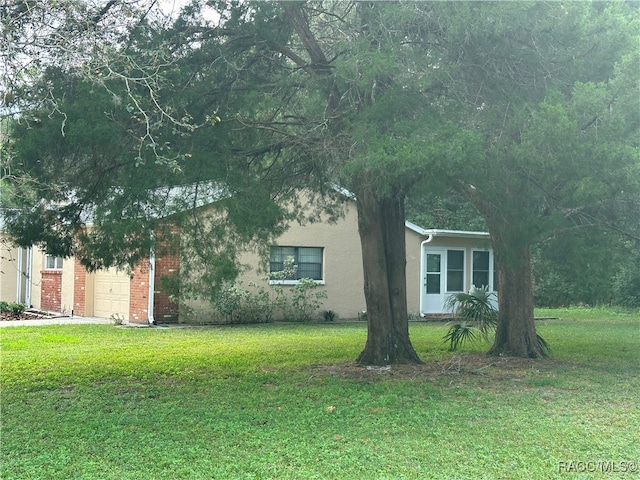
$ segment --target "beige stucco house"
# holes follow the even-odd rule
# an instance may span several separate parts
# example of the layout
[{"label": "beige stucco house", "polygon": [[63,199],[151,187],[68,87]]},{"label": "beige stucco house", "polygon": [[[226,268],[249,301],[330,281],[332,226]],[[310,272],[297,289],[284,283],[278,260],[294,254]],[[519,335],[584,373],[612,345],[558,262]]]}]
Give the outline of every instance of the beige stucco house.
[{"label": "beige stucco house", "polygon": [[[176,313],[165,314],[176,309],[162,292],[155,291],[154,282],[158,275],[172,273],[167,267],[173,266],[171,261],[159,261],[156,267],[153,257],[130,272],[113,269],[104,270],[90,273],[74,258],[64,258],[48,255],[38,248],[13,246],[6,236],[0,235],[0,301],[21,303],[35,309],[68,316],[85,316],[121,319],[144,323],[154,318],[148,313],[156,311],[175,321],[177,317]],[[150,303],[149,298],[155,299]]]},{"label": "beige stucco house", "polygon": [[[161,276],[180,272],[180,255],[163,258],[151,257],[132,272],[111,270],[88,273],[73,258],[63,259],[49,256],[36,249],[12,247],[6,240],[2,244],[0,267],[0,300],[21,302],[36,308],[78,315],[102,317],[116,317],[138,323],[180,321],[187,319],[159,288]],[[253,266],[242,274],[243,285],[252,282],[272,288],[264,277],[267,273],[281,269],[285,258],[293,257],[297,266],[297,276],[312,278],[328,293],[323,308],[334,312],[341,318],[357,318],[366,308],[363,290],[362,260],[355,201],[350,199],[345,202],[344,215],[333,223],[323,221],[300,225],[295,223],[270,246],[270,258],[265,259],[255,252],[248,252],[241,259],[241,264]],[[469,290],[473,286],[488,286],[492,291],[496,290],[493,256],[489,234],[482,232],[471,232],[424,229],[407,221],[406,228],[407,311],[424,316],[446,314],[445,301],[451,293]],[[296,278],[280,281],[285,289],[297,284]]]},{"label": "beige stucco house", "polygon": [[[494,268],[490,237],[488,233],[425,229],[406,221],[405,239],[407,260],[406,264],[408,312],[422,315],[437,315],[446,313],[445,302],[451,293],[470,290],[471,286],[487,286],[494,291]],[[284,256],[293,256],[298,267],[303,273],[298,275],[314,278],[327,293],[325,308],[332,310],[342,318],[357,318],[361,312],[366,311],[361,249],[359,237],[356,207],[354,202],[346,202],[344,217],[335,223],[319,222],[302,226],[294,224],[271,245],[271,258],[268,266],[272,270],[278,270]],[[245,282],[264,282],[265,271],[257,267],[243,275]],[[256,266],[266,263],[254,253],[245,255],[243,263]],[[296,284],[295,280],[285,281],[285,287]]]},{"label": "beige stucco house", "polygon": [[0,237],[0,301],[16,302],[46,310],[54,310],[61,313],[70,313],[73,308],[74,288],[74,263],[72,258],[66,260],[48,255],[41,251],[30,247],[26,248],[13,246],[6,237]]}]

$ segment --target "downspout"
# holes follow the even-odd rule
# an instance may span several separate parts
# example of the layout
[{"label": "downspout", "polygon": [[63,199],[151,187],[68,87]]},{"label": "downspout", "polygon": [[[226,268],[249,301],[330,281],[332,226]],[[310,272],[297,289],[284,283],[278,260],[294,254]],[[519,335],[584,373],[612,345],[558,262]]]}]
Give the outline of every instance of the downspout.
[{"label": "downspout", "polygon": [[33,255],[33,249],[30,245],[27,249],[27,259],[26,274],[27,276],[25,284],[25,303],[27,307],[32,308],[33,306],[31,302],[32,285]]},{"label": "downspout", "polygon": [[155,325],[154,312],[154,303],[155,281],[155,252],[152,247],[150,251],[149,262],[149,279],[148,283],[149,287],[148,298],[148,323],[151,325]]},{"label": "downspout", "polygon": [[27,308],[32,308],[31,299],[32,266],[32,259],[33,255],[31,247],[18,247],[17,263],[16,267],[17,271],[16,286],[16,302],[25,304]]},{"label": "downspout", "polygon": [[[420,249],[421,274],[420,281],[423,282],[426,276],[426,271],[424,257],[424,247],[427,243],[432,242],[434,235],[429,233],[428,238],[421,242]],[[419,303],[420,301],[419,307],[420,315],[423,316],[422,308],[423,310],[425,290],[424,285],[420,285]]]},{"label": "downspout", "polygon": [[17,267],[16,286],[16,297],[15,299],[16,303],[21,303],[22,297],[22,283],[23,277],[25,273],[23,270],[23,247],[18,247],[17,264],[16,269]]}]

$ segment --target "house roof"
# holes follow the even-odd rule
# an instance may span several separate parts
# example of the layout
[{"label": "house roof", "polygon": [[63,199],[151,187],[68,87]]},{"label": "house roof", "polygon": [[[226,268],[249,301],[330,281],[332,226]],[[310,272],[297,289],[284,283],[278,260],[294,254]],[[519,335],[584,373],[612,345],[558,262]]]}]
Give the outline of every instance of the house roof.
[{"label": "house roof", "polygon": [[490,238],[490,234],[488,232],[470,231],[444,230],[436,229],[429,229],[424,231],[426,235],[450,237],[456,237],[479,238]]},{"label": "house roof", "polygon": [[[433,236],[447,237],[470,238],[481,238],[488,239],[490,238],[490,234],[486,232],[449,230],[445,229],[426,229],[410,221],[405,221],[405,227],[410,230],[424,237]],[[330,184],[331,188],[353,201],[357,201],[356,197],[354,193],[336,184]]]},{"label": "house roof", "polygon": [[[160,199],[159,203],[145,205],[145,210],[152,216],[158,218],[166,217],[178,212],[193,208],[198,208],[230,196],[230,191],[218,183],[210,181],[205,181],[167,187],[161,187],[151,191],[156,200]],[[424,237],[433,236],[467,238],[490,238],[490,234],[486,232],[449,230],[443,229],[426,229],[409,221],[405,221],[406,228]],[[356,201],[355,195],[348,190],[336,184],[330,184],[333,189],[351,200]],[[0,231],[4,231],[4,216],[2,212],[7,209],[0,209]],[[93,220],[92,210],[86,214],[86,221],[90,226]]]},{"label": "house roof", "polygon": [[425,229],[411,222],[407,221],[405,223],[405,227],[417,233],[422,236],[456,237],[461,238],[483,238],[487,239],[490,238],[490,234],[486,232],[470,231],[464,231],[440,229]]},{"label": "house roof", "polygon": [[202,207],[209,204],[214,203],[230,196],[231,195],[228,189],[218,183],[211,181],[204,181],[183,185],[179,185],[167,187],[161,187],[153,190],[153,195],[160,200],[161,208],[155,208],[151,215],[161,218],[183,211]]}]

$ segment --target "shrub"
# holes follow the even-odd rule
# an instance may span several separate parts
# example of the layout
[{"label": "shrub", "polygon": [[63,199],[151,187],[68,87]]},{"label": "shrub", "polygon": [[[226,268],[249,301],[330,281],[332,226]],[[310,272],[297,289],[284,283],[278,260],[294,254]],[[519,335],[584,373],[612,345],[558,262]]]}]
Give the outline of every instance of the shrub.
[{"label": "shrub", "polygon": [[5,301],[0,301],[0,313],[8,313],[10,312],[9,303]]},{"label": "shrub", "polygon": [[316,318],[320,309],[323,304],[323,300],[327,298],[327,292],[324,290],[316,291],[319,285],[315,280],[308,278],[301,278],[298,282],[291,290],[292,319],[297,321],[308,322]]},{"label": "shrub", "polygon": [[13,302],[9,304],[9,310],[15,315],[19,315],[23,313],[26,309],[26,305],[25,305],[21,303]]},{"label": "shrub", "polygon": [[198,300],[198,295],[189,298],[183,295],[181,299],[174,296],[170,298],[181,301],[181,311],[184,316],[189,316],[194,320],[199,319],[204,323],[263,323],[273,321],[276,312],[280,318],[302,322],[308,322],[320,317],[319,312],[327,295],[325,290],[316,290],[320,286],[314,279],[304,278],[296,281],[294,285],[284,284],[288,280],[295,277],[297,268],[292,259],[287,259],[283,271],[273,273],[263,279],[265,284],[271,280],[277,281],[269,288],[250,282],[245,289],[240,281],[223,284],[219,291],[215,291],[207,301],[207,306],[191,306],[187,300]]},{"label": "shrub", "polygon": [[113,322],[115,326],[120,326],[124,324],[125,318],[121,315],[117,313],[115,313],[110,315],[110,318]]},{"label": "shrub", "polygon": [[613,286],[614,294],[614,300],[615,304],[625,307],[632,308],[640,307],[640,254],[635,257],[630,259],[619,271],[614,278]]},{"label": "shrub", "polygon": [[331,310],[325,310],[322,315],[323,315],[324,320],[327,322],[332,322],[336,320],[338,316],[337,315],[336,313]]},{"label": "shrub", "polygon": [[226,285],[218,295],[213,305],[213,309],[221,318],[224,323],[264,323],[272,320],[274,311],[274,304],[271,300],[268,292],[262,287],[260,287],[253,283],[247,284],[251,290],[242,288],[242,282]]},{"label": "shrub", "polygon": [[323,300],[327,298],[327,292],[324,290],[316,291],[319,285],[316,281],[310,278],[304,278],[298,279],[296,284],[285,289],[282,282],[296,277],[297,269],[293,258],[287,258],[281,271],[271,273],[267,279],[279,282],[272,286],[276,293],[274,303],[274,309],[282,313],[284,317],[294,321],[305,322],[309,322],[319,316],[318,313],[323,304]]},{"label": "shrub", "polygon": [[474,287],[467,293],[454,293],[445,301],[445,306],[454,312],[454,320],[443,340],[450,345],[449,349],[453,351],[466,342],[476,340],[478,335],[488,341],[490,336],[494,332],[497,325],[498,312],[493,303],[495,294],[489,291],[488,287],[478,288]]}]

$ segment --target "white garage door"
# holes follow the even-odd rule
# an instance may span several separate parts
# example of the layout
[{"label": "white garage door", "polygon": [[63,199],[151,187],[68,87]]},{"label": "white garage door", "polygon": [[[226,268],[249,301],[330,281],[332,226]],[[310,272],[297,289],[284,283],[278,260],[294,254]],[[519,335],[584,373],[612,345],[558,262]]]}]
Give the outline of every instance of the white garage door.
[{"label": "white garage door", "polygon": [[94,316],[99,317],[109,318],[113,315],[117,315],[121,318],[128,320],[129,316],[130,278],[126,273],[115,269],[109,269],[104,271],[99,271],[95,273],[94,282]]}]

